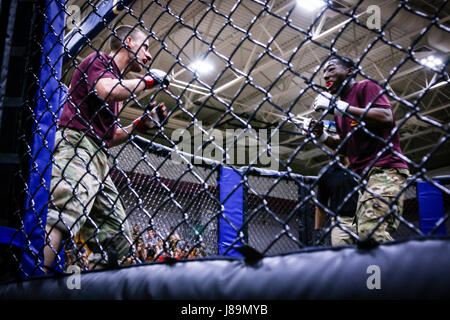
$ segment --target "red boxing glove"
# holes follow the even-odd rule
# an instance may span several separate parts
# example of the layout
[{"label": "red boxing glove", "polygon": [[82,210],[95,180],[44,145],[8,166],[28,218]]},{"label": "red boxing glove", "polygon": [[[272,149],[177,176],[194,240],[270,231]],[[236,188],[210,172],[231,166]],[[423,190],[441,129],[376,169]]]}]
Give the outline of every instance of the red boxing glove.
[{"label": "red boxing glove", "polygon": [[145,132],[149,129],[145,126],[143,119],[142,121],[142,117],[138,118],[133,121],[133,126],[138,132],[143,133],[147,133]]},{"label": "red boxing glove", "polygon": [[156,85],[160,85],[163,87],[168,87],[170,82],[168,77],[166,73],[164,71],[157,69],[152,69],[150,70],[149,70],[147,75],[140,77],[145,81],[146,87],[146,89],[149,89]]},{"label": "red boxing glove", "polygon": [[137,130],[138,132],[143,133],[145,134],[150,128],[146,125],[144,120],[143,117],[147,117],[157,121],[158,123],[162,121],[165,117],[167,113],[166,112],[164,103],[159,103],[161,104],[156,105],[156,102],[154,102],[150,105],[155,108],[151,111],[149,115],[146,110],[145,114],[139,118],[135,119],[133,122],[133,128]]},{"label": "red boxing glove", "polygon": [[145,86],[145,89],[149,89],[153,87],[155,85],[155,81],[150,75],[146,75],[141,78],[145,81],[146,88]]}]

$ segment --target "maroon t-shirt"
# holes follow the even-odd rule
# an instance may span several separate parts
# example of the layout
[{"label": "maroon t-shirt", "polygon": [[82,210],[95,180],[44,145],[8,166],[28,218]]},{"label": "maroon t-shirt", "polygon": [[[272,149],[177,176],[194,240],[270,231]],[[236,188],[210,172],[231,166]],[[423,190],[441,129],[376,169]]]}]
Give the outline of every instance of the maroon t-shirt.
[{"label": "maroon t-shirt", "polygon": [[[335,116],[337,131],[342,140],[350,133],[351,135],[344,147],[345,154],[348,156],[350,163],[350,168],[355,172],[359,174],[374,160],[378,152],[385,147],[385,143],[374,138],[364,132],[362,128],[355,130],[355,126],[359,124],[348,117],[343,117]],[[369,80],[365,80],[355,83],[349,92],[342,100],[355,107],[366,108],[369,104],[373,107],[390,109],[392,108],[390,102],[385,94],[378,96],[382,90],[381,87],[374,82]],[[384,152],[379,159],[375,162],[374,166],[393,168],[408,168],[407,164],[404,160],[393,154],[392,150],[402,154],[399,137],[398,133],[395,133],[390,141],[392,147]],[[385,128],[377,129],[369,129],[373,134],[387,141],[392,134],[392,130],[396,125],[394,119],[393,124]]]},{"label": "maroon t-shirt", "polygon": [[102,141],[109,146],[115,130],[117,117],[119,110],[119,103],[109,103],[100,98],[94,91],[95,85],[100,78],[106,78],[119,79],[120,71],[114,61],[106,54],[102,52],[94,52],[84,59],[74,72],[69,89],[68,96],[59,120],[58,125],[61,128],[67,127],[85,132],[96,141],[99,146],[103,145]]}]

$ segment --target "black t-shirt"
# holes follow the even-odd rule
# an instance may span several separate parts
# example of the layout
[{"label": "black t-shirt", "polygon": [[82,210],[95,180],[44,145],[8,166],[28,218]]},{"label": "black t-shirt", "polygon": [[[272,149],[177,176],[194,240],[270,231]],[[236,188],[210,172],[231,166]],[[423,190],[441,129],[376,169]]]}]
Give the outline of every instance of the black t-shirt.
[{"label": "black t-shirt", "polygon": [[[329,167],[322,177],[319,179],[318,186],[318,201],[340,216],[354,217],[356,211],[358,199],[358,193],[356,190],[351,197],[344,203],[345,198],[350,195],[357,184],[355,179],[350,172],[341,168],[337,165]],[[339,211],[337,209],[342,205]]]}]

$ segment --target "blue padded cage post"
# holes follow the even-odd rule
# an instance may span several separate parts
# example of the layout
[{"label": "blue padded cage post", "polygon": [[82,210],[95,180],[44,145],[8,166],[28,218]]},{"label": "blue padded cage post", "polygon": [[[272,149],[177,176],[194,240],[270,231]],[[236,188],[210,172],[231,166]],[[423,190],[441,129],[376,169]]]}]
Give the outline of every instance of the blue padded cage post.
[{"label": "blue padded cage post", "polygon": [[222,166],[220,169],[219,186],[219,198],[224,208],[223,213],[219,219],[218,253],[222,255],[237,257],[242,257],[242,255],[233,248],[242,246],[242,241],[235,242],[239,235],[240,230],[242,231],[244,216],[244,188],[241,182],[242,178],[241,174],[234,169]]},{"label": "blue padded cage post", "polygon": [[36,103],[34,111],[34,118],[39,120],[33,124],[32,130],[33,134],[30,142],[31,148],[30,171],[28,179],[28,190],[23,221],[27,244],[21,260],[22,266],[21,276],[28,277],[43,274],[38,266],[43,264],[43,254],[42,250],[45,240],[45,228],[51,178],[52,164],[52,153],[56,131],[55,120],[59,111],[63,88],[60,84],[62,65],[64,27],[65,23],[65,13],[64,8],[65,0],[59,1],[46,0],[46,5],[43,32],[44,36],[39,79],[40,88],[36,94]]},{"label": "blue padded cage post", "polygon": [[80,24],[79,28],[75,28],[69,32],[64,41],[64,43],[66,50],[64,57],[64,65],[77,56],[80,51],[85,47],[88,42],[93,40],[97,35],[107,27],[107,24],[114,20],[118,15],[122,11],[128,6],[131,6],[136,0],[124,0],[120,1],[116,0],[104,0],[96,4],[95,8]]},{"label": "blue padded cage post", "polygon": [[[45,228],[52,168],[51,153],[54,147],[54,141],[56,129],[55,124],[62,110],[61,103],[65,98],[68,90],[60,81],[63,63],[67,62],[76,55],[87,43],[86,36],[91,40],[128,5],[132,4],[134,0],[123,1],[111,0],[102,1],[96,6],[98,14],[90,14],[81,24],[80,28],[75,29],[64,39],[65,15],[64,7],[66,0],[56,1],[47,0],[44,25],[43,51],[41,58],[41,72],[39,77],[40,89],[36,96],[37,103],[34,111],[35,117],[39,122],[35,123],[32,131],[30,173],[28,181],[28,197],[25,205],[24,228],[28,242],[26,250],[22,258],[23,276],[39,275],[43,272],[37,267],[43,263],[43,255],[42,250],[45,239]],[[63,269],[63,250],[61,249],[59,256],[59,265],[52,266],[57,270]]]},{"label": "blue padded cage post", "polygon": [[[431,233],[439,220],[444,218],[444,209],[443,196],[441,190],[434,186],[430,183],[425,181],[417,181],[417,193],[419,206],[420,226],[422,232],[427,235]],[[443,224],[433,232],[433,235],[446,235],[446,231],[444,222]],[[439,180],[434,182],[440,184]]]}]

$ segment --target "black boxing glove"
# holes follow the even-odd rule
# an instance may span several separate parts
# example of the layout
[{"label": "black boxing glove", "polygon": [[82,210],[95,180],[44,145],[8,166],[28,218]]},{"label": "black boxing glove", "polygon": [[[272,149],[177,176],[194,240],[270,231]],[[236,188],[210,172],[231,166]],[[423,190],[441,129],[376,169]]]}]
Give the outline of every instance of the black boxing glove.
[{"label": "black boxing glove", "polygon": [[[164,103],[159,103],[161,104],[156,105],[156,102],[152,102],[151,106],[154,107],[149,113],[147,109],[144,114],[144,115],[138,118],[133,121],[133,126],[138,132],[143,133],[147,133],[148,130],[154,127],[156,121],[157,123],[161,123],[164,118],[166,117],[167,113],[166,108]],[[149,118],[153,120],[153,122],[152,126],[147,125],[149,122],[145,119]]]}]

